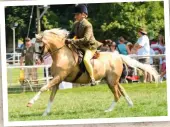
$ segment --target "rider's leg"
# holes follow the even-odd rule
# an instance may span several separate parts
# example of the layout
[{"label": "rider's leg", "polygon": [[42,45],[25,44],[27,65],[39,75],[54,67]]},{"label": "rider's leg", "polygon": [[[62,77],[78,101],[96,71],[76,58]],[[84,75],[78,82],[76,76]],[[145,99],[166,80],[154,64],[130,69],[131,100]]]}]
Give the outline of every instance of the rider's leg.
[{"label": "rider's leg", "polygon": [[93,68],[90,61],[93,56],[95,52],[95,50],[91,50],[87,49],[85,51],[85,55],[83,61],[88,72],[90,76],[91,80],[91,85],[94,86],[95,84],[95,80],[94,75]]}]

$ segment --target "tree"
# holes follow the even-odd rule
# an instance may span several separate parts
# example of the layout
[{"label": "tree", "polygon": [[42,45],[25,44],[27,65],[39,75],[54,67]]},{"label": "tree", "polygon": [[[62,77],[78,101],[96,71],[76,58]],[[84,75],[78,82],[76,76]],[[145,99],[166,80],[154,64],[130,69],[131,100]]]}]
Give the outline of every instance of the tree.
[{"label": "tree", "polygon": [[92,16],[90,19],[94,25],[94,29],[96,37],[100,39],[103,39],[100,37],[108,38],[112,38],[115,40],[120,36],[125,36],[126,39],[130,41],[135,42],[137,38],[137,29],[140,27],[147,27],[149,36],[154,36],[151,38],[156,38],[160,31],[163,31],[164,27],[164,19],[163,2],[131,2],[127,3],[115,3],[95,4],[90,4],[89,6],[89,10],[91,15],[95,15],[97,16]]},{"label": "tree", "polygon": [[74,14],[73,16],[74,5],[68,4],[70,5],[60,5],[50,6],[50,10],[49,8],[48,14],[47,12],[43,17],[42,21],[43,27],[43,29],[60,28],[64,28],[70,30],[73,23]]},{"label": "tree", "polygon": [[[125,36],[126,39],[132,42],[136,42],[137,38],[137,29],[142,26],[147,27],[149,37],[156,38],[160,32],[164,35],[164,10],[162,1],[152,1],[150,2],[129,2],[109,3],[87,4],[89,13],[88,20],[92,23],[95,36],[97,40],[101,40],[110,38],[116,41],[119,36]],[[41,26],[42,30],[54,28],[64,28],[68,30],[71,30],[72,25],[74,21],[74,17],[73,13],[75,4],[70,4],[68,5],[51,5],[47,12],[41,20]],[[16,33],[17,37],[25,37],[27,33],[31,10],[32,6],[18,6],[16,7],[8,7],[5,9],[6,19],[6,25],[7,33],[12,33],[12,31],[9,31],[11,23],[18,22],[19,26],[17,28]],[[36,12],[34,12],[30,33],[30,37],[34,37],[35,29],[35,24]]]},{"label": "tree", "polygon": [[[31,11],[31,9],[33,7],[29,6],[15,6],[17,7],[12,6],[14,7],[9,7],[5,8],[5,15],[6,29],[11,29],[11,25],[15,23],[16,22],[18,23],[18,27],[16,29],[16,36],[19,38],[26,37],[29,23]],[[7,32],[11,32],[11,31],[7,31],[6,30],[7,34],[10,34]],[[34,25],[33,23],[32,25]]]},{"label": "tree", "polygon": [[[12,47],[13,42],[12,35],[13,37],[12,30],[13,29],[11,29],[14,23],[16,22],[18,23],[18,27],[17,25],[15,32],[16,40],[20,39],[25,38],[27,33],[29,21],[31,10],[31,6],[18,6],[14,7],[6,7],[5,10],[5,15],[6,31],[6,41],[7,51],[10,52]],[[17,43],[17,41],[15,42]],[[15,45],[17,46],[17,44]]]}]

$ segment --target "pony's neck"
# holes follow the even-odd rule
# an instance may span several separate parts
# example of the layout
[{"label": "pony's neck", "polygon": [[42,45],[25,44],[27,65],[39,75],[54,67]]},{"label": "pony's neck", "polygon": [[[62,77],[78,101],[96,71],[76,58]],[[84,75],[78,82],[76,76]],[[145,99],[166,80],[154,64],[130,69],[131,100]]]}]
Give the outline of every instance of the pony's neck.
[{"label": "pony's neck", "polygon": [[65,42],[64,44],[65,39],[63,42],[59,43],[51,43],[49,47],[50,47],[50,50],[52,58],[56,57],[55,58],[55,60],[57,55],[57,58],[62,56],[60,55],[63,54],[65,49],[64,46],[65,48]]},{"label": "pony's neck", "polygon": [[59,49],[65,45],[64,41],[65,43],[65,39],[61,39],[63,40],[61,42],[57,42],[51,43],[49,45],[50,51],[52,52],[58,49]]},{"label": "pony's neck", "polygon": [[69,66],[67,65],[71,66],[75,66],[76,65],[76,61],[77,61],[74,55],[73,56],[73,52],[66,46],[63,46],[62,48],[58,50],[51,54],[54,64],[55,63],[60,65],[61,63],[61,66]]}]

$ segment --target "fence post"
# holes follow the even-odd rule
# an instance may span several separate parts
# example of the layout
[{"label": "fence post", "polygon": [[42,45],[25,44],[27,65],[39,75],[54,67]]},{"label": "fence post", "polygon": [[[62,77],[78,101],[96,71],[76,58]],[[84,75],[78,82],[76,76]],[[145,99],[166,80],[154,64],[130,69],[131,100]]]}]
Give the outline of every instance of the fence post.
[{"label": "fence post", "polygon": [[13,65],[15,65],[15,53],[13,53]]},{"label": "fence post", "polygon": [[46,79],[47,85],[49,82],[49,77],[48,68],[50,67],[46,66],[45,67]]},{"label": "fence post", "polygon": [[18,63],[19,65],[20,61],[20,54],[18,54],[18,59],[17,57]]}]

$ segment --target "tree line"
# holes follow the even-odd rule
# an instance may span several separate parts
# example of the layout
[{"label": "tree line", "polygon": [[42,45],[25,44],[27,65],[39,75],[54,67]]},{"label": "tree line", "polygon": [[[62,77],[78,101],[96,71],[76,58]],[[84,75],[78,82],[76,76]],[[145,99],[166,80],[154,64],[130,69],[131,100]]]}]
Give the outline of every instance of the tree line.
[{"label": "tree line", "polygon": [[[151,1],[149,2],[130,2],[108,3],[103,3],[87,4],[89,14],[87,19],[92,23],[95,36],[97,40],[112,39],[116,41],[118,37],[123,36],[134,44],[137,39],[137,30],[139,27],[143,27],[147,28],[148,36],[152,39],[157,38],[158,34],[164,34],[164,5],[162,1]],[[50,7],[41,20],[41,30],[49,29],[54,28],[64,28],[70,31],[74,21],[74,13],[73,15],[75,5],[71,4],[67,5],[50,5]],[[12,36],[11,24],[17,21],[18,25],[16,31],[16,37],[19,39],[25,38],[27,34],[29,21],[30,21],[30,17],[32,6],[15,6],[11,7],[6,7],[5,10],[6,32],[7,43],[13,43],[9,40]],[[36,32],[36,10],[34,8],[32,21],[30,29],[30,37],[34,37]],[[43,10],[41,8],[41,13]]]}]

